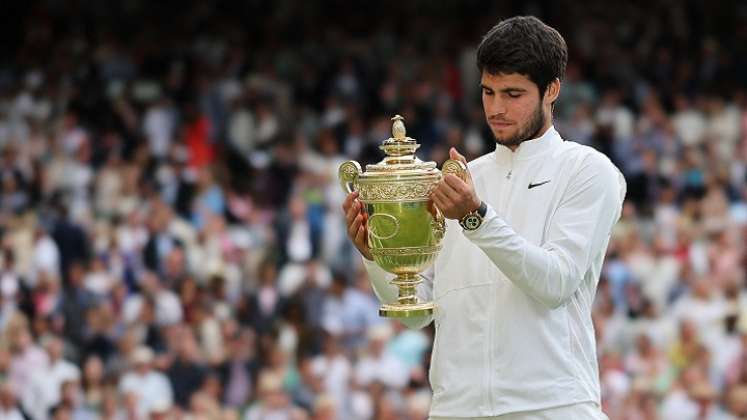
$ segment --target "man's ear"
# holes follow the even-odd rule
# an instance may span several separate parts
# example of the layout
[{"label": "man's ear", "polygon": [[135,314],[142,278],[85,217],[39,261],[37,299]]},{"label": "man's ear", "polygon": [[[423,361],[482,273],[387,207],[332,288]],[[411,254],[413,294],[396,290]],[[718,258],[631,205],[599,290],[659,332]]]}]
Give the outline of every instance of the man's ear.
[{"label": "man's ear", "polygon": [[556,78],[547,86],[545,95],[543,100],[547,102],[545,103],[553,104],[557,99],[559,95],[561,86],[560,79]]}]

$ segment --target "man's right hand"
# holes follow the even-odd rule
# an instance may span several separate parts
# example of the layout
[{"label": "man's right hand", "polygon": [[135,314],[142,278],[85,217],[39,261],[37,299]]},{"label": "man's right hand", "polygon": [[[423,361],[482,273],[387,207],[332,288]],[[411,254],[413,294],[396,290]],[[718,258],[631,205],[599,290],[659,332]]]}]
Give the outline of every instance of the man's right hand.
[{"label": "man's right hand", "polygon": [[374,260],[367,242],[367,223],[368,215],[363,210],[363,204],[358,198],[359,193],[356,191],[349,194],[346,198],[342,207],[346,217],[347,229],[347,235],[353,242],[355,246],[362,255],[369,260]]}]

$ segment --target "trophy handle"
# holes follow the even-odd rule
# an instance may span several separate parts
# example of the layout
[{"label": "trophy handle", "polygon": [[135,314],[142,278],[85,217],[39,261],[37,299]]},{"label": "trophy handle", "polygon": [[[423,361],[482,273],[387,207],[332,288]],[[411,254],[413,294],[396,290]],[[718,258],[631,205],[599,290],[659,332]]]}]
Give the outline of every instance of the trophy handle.
[{"label": "trophy handle", "polygon": [[356,190],[358,177],[363,173],[359,163],[351,160],[352,161],[347,161],[341,164],[338,170],[338,178],[343,189],[348,195]]},{"label": "trophy handle", "polygon": [[442,166],[442,172],[444,175],[448,174],[452,174],[456,176],[466,182],[467,176],[467,167],[463,162],[456,160],[448,159]]},{"label": "trophy handle", "polygon": [[433,205],[433,207],[435,210],[435,215],[434,219],[431,223],[432,230],[436,241],[439,241],[445,236],[446,228],[445,218],[443,214],[437,206]]}]

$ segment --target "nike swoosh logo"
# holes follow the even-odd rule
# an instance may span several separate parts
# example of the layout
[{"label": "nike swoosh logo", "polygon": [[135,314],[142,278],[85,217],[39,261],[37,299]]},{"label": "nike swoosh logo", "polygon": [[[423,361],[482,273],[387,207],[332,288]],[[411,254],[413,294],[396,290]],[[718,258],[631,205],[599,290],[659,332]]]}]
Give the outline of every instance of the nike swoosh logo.
[{"label": "nike swoosh logo", "polygon": [[540,186],[550,182],[552,180],[547,180],[542,182],[534,184],[530,183],[528,186],[528,189],[532,189],[532,188]]}]

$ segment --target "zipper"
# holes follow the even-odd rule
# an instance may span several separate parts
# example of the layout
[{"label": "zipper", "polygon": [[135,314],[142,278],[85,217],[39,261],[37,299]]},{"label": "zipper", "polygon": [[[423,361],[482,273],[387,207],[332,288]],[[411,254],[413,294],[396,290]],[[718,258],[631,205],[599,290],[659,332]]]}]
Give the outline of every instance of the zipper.
[{"label": "zipper", "polygon": [[513,152],[512,152],[510,160],[510,163],[509,170],[506,176],[506,179],[509,180],[511,179],[513,168],[513,160],[514,160],[513,156]]},{"label": "zipper", "polygon": [[503,195],[504,199],[501,214],[505,217],[510,199],[510,194],[511,196],[513,182],[511,181],[514,163],[514,153],[511,154],[509,170],[506,176],[506,180],[508,180],[507,185],[508,189],[506,194]]}]

